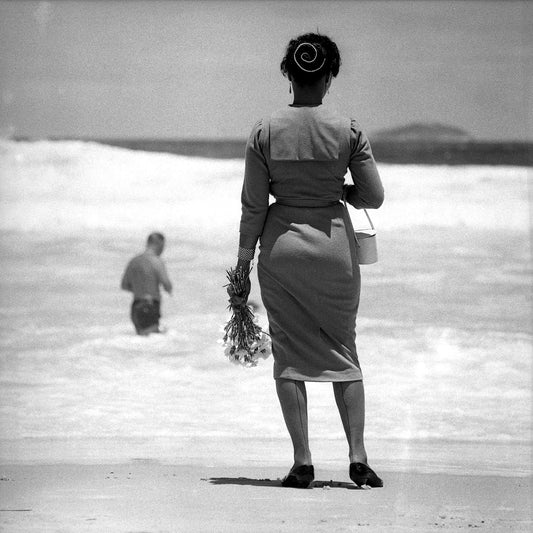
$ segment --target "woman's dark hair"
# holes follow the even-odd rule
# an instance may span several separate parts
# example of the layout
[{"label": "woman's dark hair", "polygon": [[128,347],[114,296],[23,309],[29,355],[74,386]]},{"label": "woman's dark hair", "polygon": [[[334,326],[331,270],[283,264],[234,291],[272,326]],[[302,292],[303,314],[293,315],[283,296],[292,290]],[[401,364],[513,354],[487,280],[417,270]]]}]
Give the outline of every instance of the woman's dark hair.
[{"label": "woman's dark hair", "polygon": [[337,76],[341,62],[339,51],[337,45],[327,36],[316,33],[306,33],[290,41],[287,47],[285,55],[280,65],[280,69],[284,76],[291,77],[298,85],[312,85],[325,75]]}]

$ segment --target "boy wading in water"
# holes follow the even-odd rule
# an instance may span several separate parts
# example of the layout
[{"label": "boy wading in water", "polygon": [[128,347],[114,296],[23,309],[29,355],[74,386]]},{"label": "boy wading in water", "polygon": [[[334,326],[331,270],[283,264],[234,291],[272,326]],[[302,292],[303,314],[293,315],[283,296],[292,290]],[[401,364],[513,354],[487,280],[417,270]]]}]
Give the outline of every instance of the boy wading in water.
[{"label": "boy wading in water", "polygon": [[165,244],[165,237],[160,233],[153,233],[148,236],[145,251],[130,260],[122,277],[121,285],[122,289],[133,293],[133,301],[131,307],[131,319],[138,335],[147,335],[151,333],[162,333],[159,326],[161,297],[160,284],[170,296],[172,292],[172,284],[168,276],[165,265],[161,257]]}]

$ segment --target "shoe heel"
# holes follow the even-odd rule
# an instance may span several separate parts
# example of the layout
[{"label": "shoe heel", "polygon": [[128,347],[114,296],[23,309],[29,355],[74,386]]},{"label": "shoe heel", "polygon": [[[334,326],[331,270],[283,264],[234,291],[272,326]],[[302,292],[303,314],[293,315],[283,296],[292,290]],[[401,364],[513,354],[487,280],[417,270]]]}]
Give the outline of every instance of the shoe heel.
[{"label": "shoe heel", "polygon": [[361,463],[351,463],[349,471],[350,475],[350,479],[358,486],[360,487],[364,485],[367,485],[371,487],[383,487],[383,482],[377,475],[368,465]]},{"label": "shoe heel", "polygon": [[292,470],[282,481],[282,487],[303,488],[307,488],[311,484],[314,479],[314,469],[312,465],[303,465]]},{"label": "shoe heel", "polygon": [[357,477],[351,480],[358,486],[359,487],[360,487],[367,484],[368,480],[368,478],[361,478]]}]

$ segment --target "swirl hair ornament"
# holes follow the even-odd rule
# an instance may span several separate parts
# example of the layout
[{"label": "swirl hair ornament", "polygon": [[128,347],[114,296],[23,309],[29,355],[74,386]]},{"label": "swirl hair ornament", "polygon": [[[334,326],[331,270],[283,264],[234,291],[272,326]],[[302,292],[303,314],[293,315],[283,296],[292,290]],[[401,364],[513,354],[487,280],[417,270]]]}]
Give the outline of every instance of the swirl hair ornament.
[{"label": "swirl hair ornament", "polygon": [[322,56],[322,62],[318,64],[320,60],[319,55],[319,51],[316,46],[311,43],[304,42],[299,44],[294,53],[293,58],[298,67],[305,72],[312,73],[319,71],[325,65],[326,58]]}]

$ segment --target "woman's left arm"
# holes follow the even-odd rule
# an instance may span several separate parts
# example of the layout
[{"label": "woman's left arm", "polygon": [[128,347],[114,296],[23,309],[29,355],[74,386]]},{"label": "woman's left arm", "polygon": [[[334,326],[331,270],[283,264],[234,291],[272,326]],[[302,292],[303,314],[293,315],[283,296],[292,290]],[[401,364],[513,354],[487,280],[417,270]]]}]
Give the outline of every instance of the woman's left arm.
[{"label": "woman's left arm", "polygon": [[367,208],[372,208],[376,209],[380,207],[384,200],[384,189],[377,169],[368,138],[360,129],[356,122],[352,120],[351,137],[351,154],[349,168],[354,184],[346,187],[345,197],[346,201],[358,209]]}]

